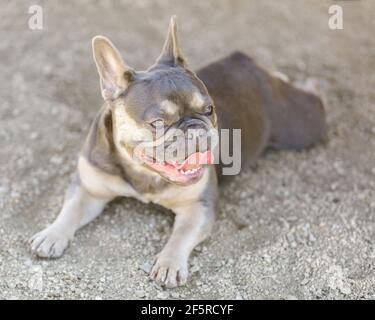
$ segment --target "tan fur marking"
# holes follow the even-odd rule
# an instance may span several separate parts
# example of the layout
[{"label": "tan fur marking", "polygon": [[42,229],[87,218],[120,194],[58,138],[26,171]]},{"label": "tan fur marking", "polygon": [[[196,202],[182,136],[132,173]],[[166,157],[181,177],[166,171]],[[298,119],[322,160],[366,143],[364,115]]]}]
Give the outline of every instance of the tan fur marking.
[{"label": "tan fur marking", "polygon": [[285,82],[289,83],[290,81],[289,77],[285,74],[281,72],[277,71],[273,71],[272,73],[271,71],[271,75]]},{"label": "tan fur marking", "polygon": [[166,114],[174,116],[178,111],[178,106],[174,103],[171,101],[167,100],[163,100],[160,105],[162,111],[163,110]]},{"label": "tan fur marking", "polygon": [[[118,151],[119,151],[122,157],[132,164],[133,168],[134,169],[140,172],[151,172],[133,159],[132,157],[121,144],[121,141],[125,143],[131,141],[144,140],[148,137],[152,144],[153,142],[152,133],[145,129],[140,128],[137,124],[135,120],[130,117],[127,113],[124,105],[118,104],[114,109],[114,142]],[[157,175],[156,173],[153,175]]]},{"label": "tan fur marking", "polygon": [[126,111],[125,105],[121,104],[117,104],[114,108],[114,115],[113,119],[114,121],[114,132],[116,140],[119,141],[123,139],[130,140],[144,140],[144,132],[134,119],[131,118]]},{"label": "tan fur marking", "polygon": [[197,109],[199,109],[203,107],[205,103],[205,101],[201,94],[198,92],[194,92],[193,97],[191,101],[191,104],[192,108]]}]

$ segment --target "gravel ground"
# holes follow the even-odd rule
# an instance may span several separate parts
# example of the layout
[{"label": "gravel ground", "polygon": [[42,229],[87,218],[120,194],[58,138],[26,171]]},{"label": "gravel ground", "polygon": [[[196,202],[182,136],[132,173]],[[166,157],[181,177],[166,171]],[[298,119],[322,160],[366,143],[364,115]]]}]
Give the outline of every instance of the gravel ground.
[{"label": "gravel ground", "polygon": [[[336,1],[259,1],[145,1],[1,1],[0,24],[0,228],[0,297],[7,299],[132,299],[136,298],[281,299],[375,299],[375,93],[375,37],[375,1]],[[173,217],[171,213],[157,206],[141,204],[133,199],[120,199],[111,204],[97,220],[81,231],[62,258],[50,261],[35,258],[30,254],[26,240],[53,220],[61,206],[65,189],[73,173],[77,154],[94,116],[101,104],[97,74],[91,56],[90,39],[97,34],[107,35],[119,47],[127,63],[142,70],[152,63],[160,51],[171,14],[179,15],[181,43],[192,67],[197,68],[236,49],[246,52],[267,68],[284,72],[294,81],[315,80],[326,100],[329,128],[328,140],[316,147],[302,152],[268,152],[260,159],[256,168],[242,173],[222,189],[217,222],[211,238],[195,250],[190,261],[190,280],[186,286],[173,290],[164,290],[150,282],[146,274],[150,257],[161,249],[171,230]],[[44,28],[40,32],[27,29],[28,7],[36,2],[44,8]],[[328,6],[333,3],[344,7],[344,31],[328,29]]]}]

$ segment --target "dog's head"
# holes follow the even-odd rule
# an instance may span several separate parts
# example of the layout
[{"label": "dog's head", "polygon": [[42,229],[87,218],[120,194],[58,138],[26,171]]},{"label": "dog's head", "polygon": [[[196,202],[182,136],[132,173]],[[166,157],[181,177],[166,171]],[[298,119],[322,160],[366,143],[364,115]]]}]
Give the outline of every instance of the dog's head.
[{"label": "dog's head", "polygon": [[106,37],[98,36],[93,39],[93,48],[94,58],[99,72],[102,94],[112,111],[113,132],[116,147],[120,155],[136,160],[146,169],[157,173],[169,182],[186,185],[198,181],[202,176],[207,164],[213,164],[213,156],[212,149],[217,137],[217,121],[214,104],[203,82],[188,68],[179,48],[177,38],[175,17],[172,17],[170,23],[166,40],[161,54],[154,65],[147,70],[138,72],[127,66],[114,46]]}]

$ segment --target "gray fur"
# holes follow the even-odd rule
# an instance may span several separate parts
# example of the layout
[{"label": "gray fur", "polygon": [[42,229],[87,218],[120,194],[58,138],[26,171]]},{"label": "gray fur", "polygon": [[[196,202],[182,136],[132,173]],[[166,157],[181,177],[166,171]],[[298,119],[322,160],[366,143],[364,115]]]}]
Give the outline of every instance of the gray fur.
[{"label": "gray fur", "polygon": [[[77,230],[100,214],[106,204],[117,196],[133,196],[145,202],[152,201],[171,209],[176,215],[175,225],[169,241],[157,256],[150,274],[151,278],[168,287],[184,284],[188,276],[187,265],[188,257],[195,246],[207,237],[213,225],[218,195],[218,178],[213,167],[206,168],[201,178],[186,185],[180,185],[146,165],[136,163],[132,157],[136,145],[151,138],[143,135],[143,129],[151,129],[153,121],[162,119],[166,125],[165,134],[177,128],[186,133],[189,127],[207,130],[214,128],[242,129],[242,165],[253,164],[267,146],[298,149],[311,146],[323,137],[326,129],[324,109],[318,96],[295,88],[289,84],[270,75],[244,54],[237,52],[200,70],[196,74],[187,68],[177,41],[175,17],[172,17],[164,47],[156,63],[145,72],[137,72],[128,67],[110,41],[103,37],[95,37],[93,43],[94,58],[99,71],[102,93],[105,103],[94,120],[82,150],[78,165],[79,179],[73,183],[60,214],[54,223],[31,239],[32,250],[42,257],[56,257],[60,256]],[[203,114],[207,106],[215,104],[216,108],[212,114]],[[165,102],[173,107],[172,113],[165,110]]]}]

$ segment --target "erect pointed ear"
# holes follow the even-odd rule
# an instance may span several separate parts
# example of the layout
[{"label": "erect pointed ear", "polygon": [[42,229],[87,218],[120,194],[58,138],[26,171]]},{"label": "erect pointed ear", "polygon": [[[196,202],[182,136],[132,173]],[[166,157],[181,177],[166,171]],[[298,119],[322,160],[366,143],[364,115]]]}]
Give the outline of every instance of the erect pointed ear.
[{"label": "erect pointed ear", "polygon": [[95,36],[92,41],[93,55],[100,77],[101,92],[104,100],[112,100],[117,98],[127,87],[134,75],[134,70],[126,66],[118,51],[111,42],[110,40],[102,36]]},{"label": "erect pointed ear", "polygon": [[170,22],[165,43],[161,53],[157,60],[157,64],[176,65],[180,65],[184,66],[185,62],[178,44],[177,33],[177,29],[176,16],[171,16]]}]

